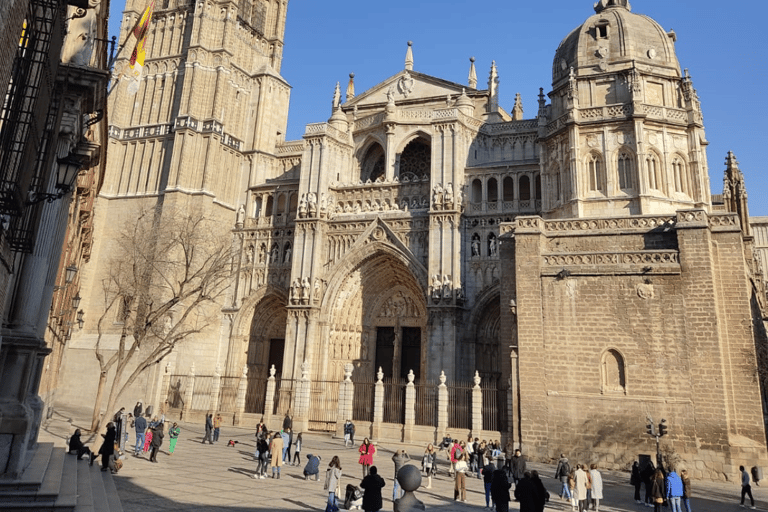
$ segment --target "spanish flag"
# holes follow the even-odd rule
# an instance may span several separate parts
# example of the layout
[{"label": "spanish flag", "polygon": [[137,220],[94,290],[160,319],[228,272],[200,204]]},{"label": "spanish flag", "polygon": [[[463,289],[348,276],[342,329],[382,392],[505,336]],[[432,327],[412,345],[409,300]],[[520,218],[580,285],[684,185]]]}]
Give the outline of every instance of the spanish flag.
[{"label": "spanish flag", "polygon": [[129,83],[128,88],[129,93],[134,94],[138,91],[138,85],[143,69],[144,62],[146,54],[145,49],[145,45],[156,0],[152,0],[143,13],[141,18],[133,30],[135,36],[137,41],[130,58],[129,62],[131,71],[130,76],[131,83]]}]

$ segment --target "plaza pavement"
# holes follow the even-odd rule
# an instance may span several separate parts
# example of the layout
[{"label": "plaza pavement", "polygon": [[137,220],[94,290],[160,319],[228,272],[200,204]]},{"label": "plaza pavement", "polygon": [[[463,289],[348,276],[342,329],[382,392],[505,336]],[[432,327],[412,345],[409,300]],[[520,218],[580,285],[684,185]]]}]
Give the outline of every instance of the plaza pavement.
[{"label": "plaza pavement", "polygon": [[[339,456],[343,466],[342,493],[348,483],[359,484],[362,475],[356,448],[344,448],[342,440],[332,438],[330,434],[304,433],[301,467],[283,465],[281,479],[252,479],[256,465],[254,461],[255,440],[252,429],[223,426],[219,442],[213,445],[201,443],[204,432],[203,425],[179,423],[182,430],[174,456],[167,455],[167,434],[156,464],[148,462],[148,454],[141,459],[129,455],[115,482],[125,512],[163,511],[167,510],[201,512],[324,511],[328,495],[323,489],[324,469],[334,454]],[[432,489],[421,489],[415,493],[428,510],[443,512],[480,511],[485,507],[482,480],[467,477],[467,502],[463,503],[453,501],[453,480],[446,476],[447,463],[443,452],[440,456],[439,474],[433,481]],[[738,503],[740,487],[737,483],[714,483],[693,481],[692,509],[696,512],[727,512],[741,510]],[[619,472],[603,471],[605,497],[599,510],[606,512],[646,511],[654,509],[636,505],[633,500],[633,488],[628,484],[629,474]],[[425,447],[386,442],[378,444],[374,462],[385,481],[383,511],[392,511],[392,453],[403,447],[411,456],[418,466]],[[46,423],[39,439],[64,447],[64,440],[75,428],[88,424],[73,417],[88,418],[82,411],[60,411]],[[570,512],[570,504],[558,498],[560,483],[552,478],[555,469],[552,465],[529,463],[527,468],[538,470],[552,498],[545,510]],[[320,481],[306,481],[301,474],[309,452],[322,456]],[[752,486],[758,510],[768,510],[768,489]],[[229,439],[237,441],[235,448],[226,446]],[[519,510],[513,500],[509,510]]]}]

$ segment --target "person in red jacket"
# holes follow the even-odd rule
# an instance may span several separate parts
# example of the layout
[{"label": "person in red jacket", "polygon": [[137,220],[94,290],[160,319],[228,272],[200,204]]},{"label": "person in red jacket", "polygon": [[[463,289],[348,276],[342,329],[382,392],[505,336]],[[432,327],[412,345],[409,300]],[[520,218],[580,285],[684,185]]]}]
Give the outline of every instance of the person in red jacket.
[{"label": "person in red jacket", "polygon": [[372,466],[373,462],[373,456],[376,451],[375,447],[371,444],[368,438],[365,438],[363,442],[359,448],[360,457],[358,463],[362,465],[363,479],[368,475],[370,466]]}]

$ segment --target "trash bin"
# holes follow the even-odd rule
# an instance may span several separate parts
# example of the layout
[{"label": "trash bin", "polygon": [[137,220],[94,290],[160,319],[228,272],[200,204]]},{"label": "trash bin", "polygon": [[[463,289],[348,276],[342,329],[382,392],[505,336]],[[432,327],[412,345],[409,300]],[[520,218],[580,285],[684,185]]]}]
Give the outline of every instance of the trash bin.
[{"label": "trash bin", "polygon": [[757,485],[760,480],[762,480],[763,476],[762,468],[756,466],[751,468],[751,470],[752,478],[756,485]]},{"label": "trash bin", "polygon": [[148,418],[152,418],[152,415],[153,409],[152,405],[148,405],[150,406],[147,406],[145,412],[145,416]]}]

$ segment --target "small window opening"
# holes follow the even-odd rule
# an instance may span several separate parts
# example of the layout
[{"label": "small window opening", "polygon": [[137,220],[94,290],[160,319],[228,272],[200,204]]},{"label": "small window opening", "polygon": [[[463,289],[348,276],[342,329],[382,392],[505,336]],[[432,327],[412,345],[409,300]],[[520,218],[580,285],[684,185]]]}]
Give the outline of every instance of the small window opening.
[{"label": "small window opening", "polygon": [[608,37],[608,25],[606,24],[602,24],[596,26],[597,37],[600,39],[607,39]]}]

